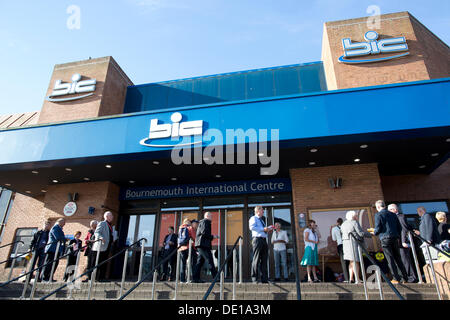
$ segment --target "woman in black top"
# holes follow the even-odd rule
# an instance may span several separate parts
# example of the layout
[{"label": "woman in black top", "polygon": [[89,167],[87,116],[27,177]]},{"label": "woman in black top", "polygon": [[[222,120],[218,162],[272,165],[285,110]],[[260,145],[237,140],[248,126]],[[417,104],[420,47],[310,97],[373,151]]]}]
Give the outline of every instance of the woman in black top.
[{"label": "woman in black top", "polygon": [[75,270],[73,266],[76,264],[77,257],[79,250],[84,251],[80,248],[82,248],[82,242],[79,238],[81,237],[81,232],[77,231],[74,239],[70,240],[69,245],[69,253],[68,258],[65,275],[64,276],[64,281],[67,281],[71,275],[73,275]]}]

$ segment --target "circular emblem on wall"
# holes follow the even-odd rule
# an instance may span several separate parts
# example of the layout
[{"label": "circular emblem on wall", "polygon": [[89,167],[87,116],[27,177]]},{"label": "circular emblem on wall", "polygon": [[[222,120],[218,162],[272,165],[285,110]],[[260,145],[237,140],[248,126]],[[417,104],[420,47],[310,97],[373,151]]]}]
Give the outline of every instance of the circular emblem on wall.
[{"label": "circular emblem on wall", "polygon": [[77,206],[75,202],[68,202],[64,207],[64,215],[69,217],[73,215],[76,211],[77,210]]}]

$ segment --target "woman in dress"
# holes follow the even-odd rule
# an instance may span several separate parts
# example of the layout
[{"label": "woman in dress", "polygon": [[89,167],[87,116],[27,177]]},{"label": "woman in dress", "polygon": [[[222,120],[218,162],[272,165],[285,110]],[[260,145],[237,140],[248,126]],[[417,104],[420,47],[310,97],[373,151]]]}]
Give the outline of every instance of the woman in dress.
[{"label": "woman in dress", "polygon": [[[317,226],[314,220],[308,220],[308,228],[304,229],[304,233],[305,251],[302,259],[300,263],[303,266],[307,266],[307,270],[308,282],[321,282],[317,277],[317,266],[319,265],[318,252],[319,235],[316,231]],[[311,279],[313,275],[314,280]]]},{"label": "woman in dress", "polygon": [[[346,220],[341,226],[343,246],[344,259],[350,261],[349,266],[349,280],[350,284],[353,280],[354,275],[355,277],[355,284],[362,282],[359,279],[359,258],[357,246],[358,244],[354,238],[350,236],[350,232],[357,237],[355,238],[371,237],[370,233],[364,231],[357,220],[358,214],[354,211],[348,211],[346,214]],[[359,242],[360,245],[364,243]]]}]

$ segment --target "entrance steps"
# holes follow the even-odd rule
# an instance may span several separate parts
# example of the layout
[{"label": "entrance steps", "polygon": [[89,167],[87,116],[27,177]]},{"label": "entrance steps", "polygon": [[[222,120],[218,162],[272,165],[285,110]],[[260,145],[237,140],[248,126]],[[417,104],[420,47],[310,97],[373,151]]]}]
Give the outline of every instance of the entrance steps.
[{"label": "entrance steps", "polygon": [[[363,284],[327,283],[301,283],[301,299],[306,300],[365,300]],[[296,286],[294,282],[288,283],[276,283],[262,284],[244,283],[236,285],[236,300],[297,300]],[[397,284],[396,287],[406,300],[437,300],[438,298],[434,284]],[[97,300],[116,300],[120,295],[120,282],[113,281],[93,284],[91,298]],[[178,283],[177,300],[201,300],[210,284],[206,283]],[[170,300],[174,299],[175,282],[158,282],[155,287],[155,300]],[[0,289],[0,300],[13,300],[20,299],[24,283],[14,282]],[[128,300],[152,300],[152,282],[145,282],[124,299]],[[53,283],[39,283],[36,287],[34,299],[37,300],[41,297],[60,287],[64,283],[57,282]],[[89,283],[79,283],[79,289],[72,290],[72,300],[87,300]],[[399,300],[386,283],[382,287],[385,300]],[[65,288],[48,299],[57,300],[65,300],[69,298],[69,289]],[[223,289],[224,300],[232,300],[232,283],[226,282]],[[220,300],[220,290],[218,282],[208,298],[210,300]],[[379,289],[370,289],[369,294],[369,300],[380,300]],[[124,293],[133,286],[135,282],[125,282],[124,287]],[[26,295],[28,300],[31,290],[31,284]],[[450,299],[444,295],[443,299]]]}]

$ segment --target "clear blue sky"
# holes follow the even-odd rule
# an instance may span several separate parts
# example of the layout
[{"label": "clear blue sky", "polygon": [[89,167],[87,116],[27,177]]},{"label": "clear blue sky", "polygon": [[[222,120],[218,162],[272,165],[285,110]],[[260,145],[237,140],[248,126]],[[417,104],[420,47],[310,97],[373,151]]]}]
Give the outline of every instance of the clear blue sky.
[{"label": "clear blue sky", "polygon": [[[0,114],[36,111],[41,109],[54,64],[112,55],[135,84],[145,83],[250,69],[315,61],[320,60],[323,22],[368,16],[367,9],[371,4],[379,6],[382,14],[403,11],[410,12],[446,43],[450,43],[450,1],[446,0],[340,0],[280,0],[276,1],[258,0],[92,0],[88,1],[70,0],[9,1],[0,0],[0,63],[2,74],[0,78]],[[71,4],[80,7],[80,29],[69,29],[66,22],[72,15],[66,11]]]}]

